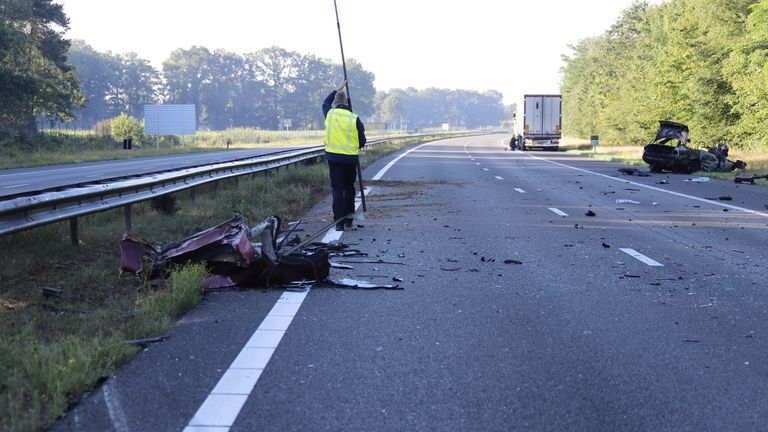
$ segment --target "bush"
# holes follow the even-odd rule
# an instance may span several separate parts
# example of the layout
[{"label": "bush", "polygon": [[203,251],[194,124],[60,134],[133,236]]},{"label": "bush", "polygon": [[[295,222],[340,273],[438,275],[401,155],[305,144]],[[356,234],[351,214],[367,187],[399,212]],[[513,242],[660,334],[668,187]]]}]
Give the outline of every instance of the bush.
[{"label": "bush", "polygon": [[111,122],[111,133],[114,138],[120,141],[127,138],[131,138],[139,142],[144,138],[144,126],[139,120],[134,117],[129,116],[122,112],[118,117],[114,118]]},{"label": "bush", "polygon": [[103,137],[111,137],[112,131],[111,124],[112,120],[100,120],[94,127],[95,133]]}]

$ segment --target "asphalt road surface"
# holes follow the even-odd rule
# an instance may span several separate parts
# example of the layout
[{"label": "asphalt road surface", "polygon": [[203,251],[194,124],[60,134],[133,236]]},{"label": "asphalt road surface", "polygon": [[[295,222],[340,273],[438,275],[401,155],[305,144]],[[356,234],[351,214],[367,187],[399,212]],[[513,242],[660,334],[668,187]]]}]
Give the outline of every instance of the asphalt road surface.
[{"label": "asphalt road surface", "polygon": [[[501,135],[436,141],[384,160],[365,171],[370,189],[365,226],[342,234],[341,241],[369,254],[369,263],[354,262],[350,270],[332,269],[332,276],[400,285],[404,290],[357,290],[317,287],[304,292],[249,290],[212,293],[176,325],[167,341],[147,348],[75,407],[53,430],[60,431],[289,431],[430,431],[437,430],[498,431],[760,431],[768,425],[768,305],[767,290],[768,196],[766,188],[718,181],[697,184],[684,175],[623,176],[618,165],[560,153],[504,151]],[[306,216],[318,228],[331,212],[328,200]]]},{"label": "asphalt road surface", "polygon": [[273,147],[259,149],[193,153],[119,160],[74,164],[42,166],[38,167],[0,170],[0,197],[87,182],[97,182],[104,179],[141,174],[193,166],[224,162],[242,158],[262,156],[266,154],[290,149],[295,147]]}]

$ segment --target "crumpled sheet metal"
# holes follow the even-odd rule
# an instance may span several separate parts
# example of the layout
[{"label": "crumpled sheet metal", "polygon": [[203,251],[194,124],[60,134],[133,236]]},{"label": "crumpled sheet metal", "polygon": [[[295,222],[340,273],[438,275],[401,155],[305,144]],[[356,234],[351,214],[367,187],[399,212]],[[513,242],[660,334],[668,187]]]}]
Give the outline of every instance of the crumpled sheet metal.
[{"label": "crumpled sheet metal", "polygon": [[[210,289],[231,287],[236,285],[255,286],[279,285],[310,276],[319,281],[327,277],[329,265],[327,253],[319,251],[314,254],[298,257],[293,255],[280,257],[277,253],[275,241],[280,225],[280,219],[274,215],[251,229],[247,226],[242,216],[238,214],[228,221],[188,237],[177,243],[161,248],[142,239],[126,235],[120,243],[122,258],[122,270],[138,274],[148,270],[150,277],[164,276],[166,269],[191,262],[205,262],[211,275],[204,282],[204,287]],[[315,267],[307,269],[307,263]]]}]

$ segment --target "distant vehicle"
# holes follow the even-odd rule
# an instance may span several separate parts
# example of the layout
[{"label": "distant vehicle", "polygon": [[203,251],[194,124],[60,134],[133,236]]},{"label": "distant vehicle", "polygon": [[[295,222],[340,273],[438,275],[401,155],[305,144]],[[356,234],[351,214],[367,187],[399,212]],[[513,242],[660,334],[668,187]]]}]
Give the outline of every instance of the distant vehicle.
[{"label": "distant vehicle", "polygon": [[517,147],[523,150],[537,148],[558,151],[561,137],[562,113],[561,114],[562,100],[562,95],[524,95],[522,106],[522,116],[518,116],[519,126],[518,125]]}]

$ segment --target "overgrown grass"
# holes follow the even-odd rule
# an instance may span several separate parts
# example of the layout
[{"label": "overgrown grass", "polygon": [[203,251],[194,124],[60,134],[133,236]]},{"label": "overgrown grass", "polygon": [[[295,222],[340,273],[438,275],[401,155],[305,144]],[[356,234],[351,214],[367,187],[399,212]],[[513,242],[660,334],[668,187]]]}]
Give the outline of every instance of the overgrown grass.
[{"label": "overgrown grass", "polygon": [[[196,305],[203,294],[200,288],[206,270],[199,264],[176,269],[162,289],[158,290],[128,274],[119,274],[120,258],[117,243],[124,233],[122,208],[80,218],[81,245],[70,245],[68,223],[58,223],[0,238],[0,370],[0,430],[29,431],[47,428],[85,391],[93,387],[137,351],[126,341],[161,335],[169,329],[175,318]],[[297,220],[330,192],[326,163],[316,163],[282,170],[276,175],[260,175],[222,182],[215,197],[211,186],[198,187],[194,204],[188,191],[172,195],[177,211],[171,215],[158,212],[148,202],[132,206],[133,234],[155,241],[173,241],[228,219],[237,211],[243,212],[251,223],[256,223],[273,214],[288,220]],[[366,166],[382,156],[418,141],[411,140],[398,144],[380,145],[367,150],[361,157],[361,165]],[[43,288],[60,293],[58,297],[43,296]]]}]

